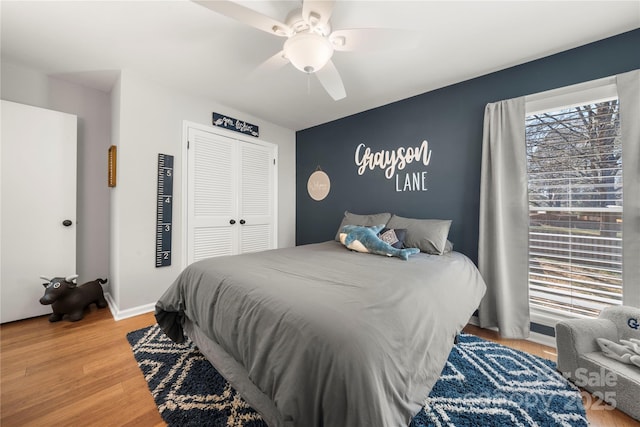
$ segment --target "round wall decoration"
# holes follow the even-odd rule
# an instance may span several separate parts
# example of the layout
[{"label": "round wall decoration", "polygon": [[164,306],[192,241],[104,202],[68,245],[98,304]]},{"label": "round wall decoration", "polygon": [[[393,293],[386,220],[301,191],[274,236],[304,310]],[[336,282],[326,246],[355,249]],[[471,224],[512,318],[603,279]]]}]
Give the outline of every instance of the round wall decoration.
[{"label": "round wall decoration", "polygon": [[328,194],[330,190],[330,180],[328,176],[323,170],[317,170],[311,174],[308,180],[307,187],[308,192],[311,198],[317,201],[323,200]]}]

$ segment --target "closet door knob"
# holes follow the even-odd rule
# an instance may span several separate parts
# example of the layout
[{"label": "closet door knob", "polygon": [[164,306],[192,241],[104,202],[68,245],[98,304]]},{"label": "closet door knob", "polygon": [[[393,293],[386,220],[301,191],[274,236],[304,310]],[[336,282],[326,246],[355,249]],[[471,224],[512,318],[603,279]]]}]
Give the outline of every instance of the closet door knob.
[{"label": "closet door knob", "polygon": [[233,225],[237,222],[233,219],[232,219],[228,222],[232,225]]},{"label": "closet door knob", "polygon": [[72,221],[67,219],[62,222],[62,224],[63,226],[68,227],[72,225]]},{"label": "closet door knob", "polygon": [[240,222],[241,225],[243,225],[247,222],[243,219],[241,219]]}]

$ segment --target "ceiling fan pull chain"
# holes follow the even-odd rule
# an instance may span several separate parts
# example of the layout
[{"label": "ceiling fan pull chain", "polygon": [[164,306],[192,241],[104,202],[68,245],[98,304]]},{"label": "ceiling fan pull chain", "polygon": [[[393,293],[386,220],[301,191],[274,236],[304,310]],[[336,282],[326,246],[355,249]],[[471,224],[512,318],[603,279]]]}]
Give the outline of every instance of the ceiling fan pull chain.
[{"label": "ceiling fan pull chain", "polygon": [[312,74],[308,73],[306,74],[307,76],[307,91],[309,97],[311,95],[310,90],[310,75]]}]

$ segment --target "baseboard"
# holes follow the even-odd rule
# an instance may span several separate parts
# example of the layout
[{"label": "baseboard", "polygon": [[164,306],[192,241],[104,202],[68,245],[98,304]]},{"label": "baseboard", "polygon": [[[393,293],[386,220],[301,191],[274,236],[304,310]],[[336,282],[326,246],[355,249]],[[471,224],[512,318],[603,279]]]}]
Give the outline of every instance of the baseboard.
[{"label": "baseboard", "polygon": [[[529,337],[525,340],[550,347],[556,349],[556,342],[555,337],[550,336],[543,334],[535,332],[530,332]],[[480,327],[479,322],[477,317],[473,316],[469,320],[469,324]],[[486,328],[496,332],[499,330],[495,328]]]},{"label": "baseboard", "polygon": [[117,321],[147,313],[155,311],[155,303],[146,304],[146,305],[139,306],[124,310],[120,310],[110,294],[111,293],[105,293],[105,298],[107,301],[110,310],[114,319]]},{"label": "baseboard", "polygon": [[550,347],[555,349],[556,347],[556,341],[555,337],[535,332],[530,332],[530,337],[526,340],[530,341]]}]

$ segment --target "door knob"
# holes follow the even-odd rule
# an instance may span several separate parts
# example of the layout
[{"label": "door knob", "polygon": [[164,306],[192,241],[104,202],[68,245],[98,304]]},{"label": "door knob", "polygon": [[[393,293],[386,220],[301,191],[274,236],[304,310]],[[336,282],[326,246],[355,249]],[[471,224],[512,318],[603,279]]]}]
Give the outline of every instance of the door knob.
[{"label": "door knob", "polygon": [[63,226],[68,227],[72,225],[72,221],[67,219],[62,222],[62,224]]},{"label": "door knob", "polygon": [[237,222],[233,219],[232,219],[228,222],[232,225],[233,225]]},{"label": "door knob", "polygon": [[247,222],[243,219],[241,219],[240,222],[241,225],[243,225]]}]

